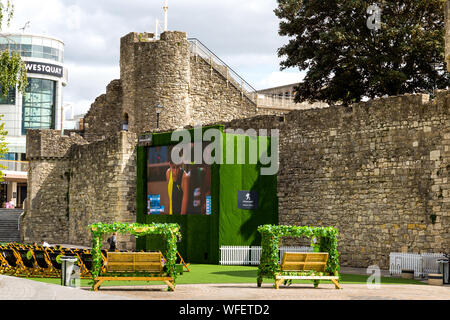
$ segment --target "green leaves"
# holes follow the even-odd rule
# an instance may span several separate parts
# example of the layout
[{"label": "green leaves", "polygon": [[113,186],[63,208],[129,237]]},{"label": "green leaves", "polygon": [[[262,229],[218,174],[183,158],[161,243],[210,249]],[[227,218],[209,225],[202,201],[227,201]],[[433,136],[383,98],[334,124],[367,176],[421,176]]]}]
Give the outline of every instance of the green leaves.
[{"label": "green leaves", "polygon": [[450,80],[450,75],[445,71],[444,52],[444,5],[447,0],[420,0],[378,1],[377,5],[381,8],[381,29],[375,32],[367,27],[367,20],[369,16],[366,11],[371,2],[358,0],[303,1],[278,0],[278,7],[274,12],[280,20],[279,35],[289,37],[287,44],[278,49],[278,54],[285,59],[281,62],[281,69],[293,67],[308,71],[304,81],[299,85],[295,99],[297,102],[310,101],[324,101],[330,104],[349,104],[361,101],[363,97],[375,98],[380,96],[422,92],[431,93],[434,89],[447,87]]},{"label": "green leaves", "polygon": [[302,237],[304,236],[310,238],[314,237],[318,240],[314,246],[319,248],[319,252],[328,252],[329,255],[327,263],[326,272],[330,274],[337,274],[340,269],[338,258],[339,254],[337,250],[337,238],[339,233],[337,228],[331,227],[290,226],[284,225],[263,225],[258,227],[258,230],[261,234],[262,239],[261,242],[262,249],[260,263],[257,274],[259,282],[263,277],[272,278],[277,274],[280,273],[280,266],[278,263],[279,257],[278,253],[279,241],[280,237]]},{"label": "green leaves", "polygon": [[10,24],[10,22],[14,14],[14,7],[13,3],[9,0],[0,0],[0,30],[2,29],[3,23],[6,19],[7,26],[11,25]]},{"label": "green leaves", "polygon": [[[20,54],[17,52],[9,52],[9,50],[5,50],[0,53],[0,88],[2,96],[6,96],[9,90],[17,86],[19,91],[25,94],[25,89],[27,85],[27,77],[25,65],[21,58]],[[10,0],[0,0],[0,32],[2,29],[3,23],[6,19],[6,24],[9,25],[14,13],[14,6]],[[0,35],[2,37],[6,38],[7,42],[13,43],[13,41],[9,39],[7,35]]]},{"label": "green leaves", "polygon": [[142,224],[134,223],[132,224],[115,222],[110,224],[98,223],[92,224],[87,227],[91,230],[93,244],[92,253],[93,262],[92,273],[93,279],[99,276],[102,267],[101,244],[101,240],[104,234],[116,232],[120,234],[131,234],[137,237],[147,235],[158,234],[164,237],[167,242],[167,250],[165,254],[166,260],[166,270],[169,276],[176,278],[176,274],[175,269],[177,253],[177,241],[181,239],[181,235],[180,226],[177,224],[160,224],[156,223],[148,224]]}]

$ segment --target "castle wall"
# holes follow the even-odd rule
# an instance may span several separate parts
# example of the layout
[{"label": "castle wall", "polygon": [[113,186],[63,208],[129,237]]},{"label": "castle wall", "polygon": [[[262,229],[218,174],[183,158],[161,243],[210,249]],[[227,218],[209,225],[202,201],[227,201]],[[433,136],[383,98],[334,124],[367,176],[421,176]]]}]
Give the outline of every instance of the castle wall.
[{"label": "castle wall", "polygon": [[[81,245],[91,246],[91,236],[86,227],[90,224],[100,222],[104,223],[123,222],[132,223],[136,221],[135,213],[136,175],[136,135],[122,131],[103,140],[88,144],[74,146],[71,153],[69,190],[69,221],[68,226],[69,232],[67,241]],[[134,248],[134,240],[128,236],[118,236],[120,250],[130,249]]]},{"label": "castle wall", "polygon": [[[450,168],[449,91],[439,92],[433,102],[425,95],[409,95],[376,100],[357,104],[349,108],[338,107],[280,112],[275,115],[258,115],[261,111],[231,82],[200,57],[191,56],[185,32],[166,32],[161,35],[161,40],[154,41],[151,34],[131,33],[121,39],[121,79],[112,81],[104,94],[95,101],[85,119],[84,138],[74,135],[67,137],[54,130],[30,130],[27,135],[27,157],[30,162],[27,210],[22,227],[24,241],[42,241],[90,245],[90,235],[86,227],[93,222],[134,222],[136,209],[136,153],[137,134],[156,131],[156,104],[162,104],[165,108],[161,114],[159,130],[172,130],[189,125],[220,123],[231,129],[278,129],[280,138],[278,184],[279,224],[314,225],[330,225],[338,227],[341,233],[339,243],[342,265],[366,266],[373,264],[387,268],[389,252],[407,250],[411,252],[447,252],[450,245],[449,225],[450,184],[448,178]],[[120,249],[131,249],[134,245],[134,238],[120,238]],[[120,130],[124,114],[128,115],[128,132]],[[292,244],[294,239],[286,239],[285,244]]]},{"label": "castle wall", "polygon": [[190,96],[190,101],[192,112],[192,119],[190,124],[205,124],[220,121],[229,121],[233,119],[250,117],[257,114],[256,105],[244,94],[242,94],[240,88],[233,82],[228,80],[200,56],[192,56],[190,62],[191,69]]},{"label": "castle wall", "polygon": [[[92,223],[99,222],[135,222],[136,166],[135,151],[137,139],[135,134],[122,131],[107,138],[89,143],[79,136],[61,136],[60,132],[52,130],[30,130],[27,135],[28,157],[30,163],[27,205],[26,214],[22,222],[22,237],[25,242],[38,242],[45,240],[50,243],[73,244],[91,246],[91,236],[87,226]],[[120,249],[133,249],[135,245],[134,237],[126,236],[119,236]]]},{"label": "castle wall", "polygon": [[[279,166],[278,177],[279,223],[289,225],[334,226],[340,230],[339,245],[342,266],[365,267],[375,264],[388,269],[389,252],[447,252],[450,245],[450,186],[449,182],[450,158],[450,91],[440,91],[432,102],[427,95],[409,95],[376,100],[354,105],[350,108],[335,108],[293,111],[283,116],[258,116],[246,119],[237,119],[225,124],[227,129],[279,129]],[[302,239],[285,238],[283,245],[309,245]]]},{"label": "castle wall", "polygon": [[114,80],[106,87],[106,93],[98,97],[93,104],[84,118],[84,138],[88,141],[102,140],[109,136],[114,135],[122,129],[123,112],[122,107],[122,88],[120,80]]},{"label": "castle wall", "polygon": [[82,137],[76,135],[69,137],[60,135],[60,131],[52,130],[28,130],[27,137],[27,159],[29,160],[28,181],[28,190],[26,208],[26,212],[22,222],[21,234],[24,241],[29,242],[39,242],[45,240],[51,243],[59,243],[67,241],[69,233],[69,208],[68,203],[69,195],[70,151],[73,145],[86,143]]},{"label": "castle wall", "polygon": [[280,168],[278,177],[279,219],[280,224],[336,226],[340,230],[339,249],[343,265],[363,267],[373,264],[388,268],[389,252],[399,252],[403,249],[413,252],[447,252],[450,245],[449,229],[450,225],[450,196],[449,192],[450,144],[449,92],[442,92],[434,102],[427,102],[428,96],[416,95],[395,97],[358,104],[349,109],[341,108],[292,112],[286,116],[286,123],[280,134]]}]

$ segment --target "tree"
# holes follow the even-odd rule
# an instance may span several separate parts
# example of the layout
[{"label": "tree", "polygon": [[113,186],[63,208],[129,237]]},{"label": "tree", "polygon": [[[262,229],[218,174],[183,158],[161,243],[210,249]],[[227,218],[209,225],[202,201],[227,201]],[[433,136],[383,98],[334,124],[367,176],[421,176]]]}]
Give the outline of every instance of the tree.
[{"label": "tree", "polygon": [[[9,90],[14,88],[17,86],[18,90],[24,93],[27,85],[27,76],[25,64],[22,60],[19,52],[15,51],[10,52],[8,48],[0,53],[0,90],[2,95],[6,96]],[[14,6],[10,0],[0,0],[0,32],[5,21],[8,26],[9,25],[14,13]],[[10,41],[7,35],[1,35],[9,41]]]},{"label": "tree", "polygon": [[[25,89],[28,83],[26,69],[25,65],[21,58],[20,53],[15,51],[11,52],[7,49],[0,53],[0,92],[5,97],[10,89],[14,89],[17,87],[20,92],[25,93]],[[0,30],[1,32],[4,20],[9,27],[9,25],[14,13],[14,6],[10,0],[0,0]],[[5,124],[3,121],[0,125],[0,157],[8,152],[7,143],[5,139],[8,132],[5,129]],[[0,169],[0,182],[2,181],[3,173]],[[0,165],[1,170],[7,168],[1,165]],[[2,35],[4,37],[9,40],[8,36]],[[3,116],[4,115],[0,115],[0,121]]]},{"label": "tree", "polygon": [[303,82],[299,84],[295,97],[296,102],[311,101],[324,101],[330,104],[340,103],[346,105],[360,101],[365,97],[372,98],[410,93],[432,93],[434,89],[445,88],[449,85],[450,77],[445,70],[444,47],[444,12],[445,0],[378,0],[377,4],[381,11],[380,29],[369,28],[368,21],[371,17],[367,10],[371,2],[363,0],[329,0],[325,1],[305,0],[278,0],[278,6],[274,12],[280,20],[279,35],[291,37],[287,44],[278,49],[278,55],[286,58],[281,63],[281,69],[296,67],[307,72]]}]

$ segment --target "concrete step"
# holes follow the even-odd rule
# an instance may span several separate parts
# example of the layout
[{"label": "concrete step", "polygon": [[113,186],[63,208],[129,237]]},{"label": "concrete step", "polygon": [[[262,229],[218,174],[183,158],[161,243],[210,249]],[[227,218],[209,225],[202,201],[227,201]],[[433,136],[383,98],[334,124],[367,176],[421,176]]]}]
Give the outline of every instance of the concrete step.
[{"label": "concrete step", "polygon": [[18,227],[20,216],[24,211],[20,209],[6,209],[0,208],[0,242],[16,242],[20,241],[20,232]]}]

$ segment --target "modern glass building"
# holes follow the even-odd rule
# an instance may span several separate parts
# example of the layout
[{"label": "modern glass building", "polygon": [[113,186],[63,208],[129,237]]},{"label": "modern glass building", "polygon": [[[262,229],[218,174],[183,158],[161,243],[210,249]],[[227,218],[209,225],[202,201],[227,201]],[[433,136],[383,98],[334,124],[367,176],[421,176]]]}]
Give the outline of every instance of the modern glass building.
[{"label": "modern glass building", "polygon": [[8,133],[6,140],[8,144],[9,153],[0,160],[0,164],[8,168],[3,169],[4,181],[0,183],[0,205],[21,207],[26,197],[27,172],[28,166],[26,159],[26,129],[61,129],[63,118],[63,89],[67,84],[67,70],[64,65],[64,43],[60,40],[50,36],[19,33],[0,34],[0,52],[6,49],[19,52],[27,67],[28,83],[25,94],[23,94],[17,90],[11,90],[6,97],[0,96],[0,112],[3,116],[2,120]]}]

